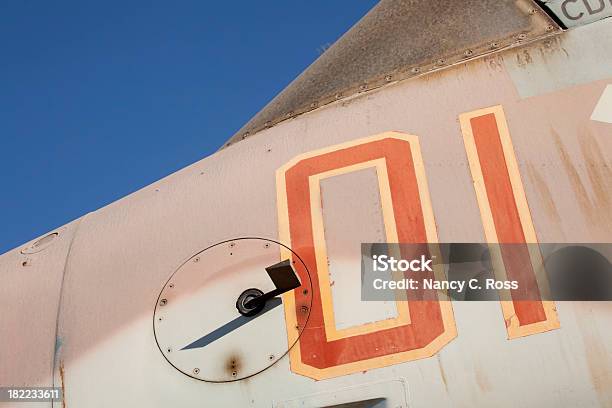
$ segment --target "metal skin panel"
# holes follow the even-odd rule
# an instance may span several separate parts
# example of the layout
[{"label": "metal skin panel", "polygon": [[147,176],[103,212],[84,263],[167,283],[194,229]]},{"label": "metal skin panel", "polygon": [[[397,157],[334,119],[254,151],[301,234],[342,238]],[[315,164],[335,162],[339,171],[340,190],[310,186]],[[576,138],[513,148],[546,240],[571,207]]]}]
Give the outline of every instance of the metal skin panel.
[{"label": "metal skin panel", "polygon": [[[503,106],[538,241],[543,242],[612,242],[612,124],[589,120],[595,106],[612,76],[522,99],[505,65],[520,57],[522,50],[511,50],[346,99],[278,125],[217,153],[83,218],[66,262],[59,319],[59,339],[53,382],[65,385],[66,407],[178,406],[183,407],[268,407],[277,402],[400,378],[407,384],[410,407],[515,406],[604,407],[612,405],[612,332],[610,303],[558,302],[559,329],[508,341],[499,302],[459,302],[452,305],[458,335],[434,356],[318,381],[291,372],[287,357],[259,375],[235,383],[209,384],[184,376],[167,363],[156,346],[151,321],[158,293],[173,271],[188,257],[211,244],[241,236],[278,237],[275,172],[295,157],[311,151],[393,130],[418,136],[440,242],[484,242],[485,237],[459,121],[460,114],[499,105]],[[30,381],[22,376],[38,347],[53,349],[52,329],[46,331],[44,344],[33,344],[34,326],[16,335],[8,332],[6,320],[1,320],[0,342],[16,345],[12,359],[24,365],[3,370],[2,383]],[[598,51],[592,43],[568,41],[565,36],[580,36],[581,27],[559,38],[568,59]],[[14,251],[0,257],[3,274],[18,276],[19,256]],[[23,279],[14,283],[11,292],[31,296],[37,283]],[[14,316],[33,306],[10,301],[2,309]],[[598,36],[610,36],[611,20],[598,23]],[[54,328],[55,318],[40,314],[41,319]],[[58,287],[62,274],[56,273],[50,283]],[[266,336],[250,338],[255,348]],[[612,53],[601,56],[612,67]],[[49,264],[62,265],[65,254]],[[35,370],[44,382],[45,369]],[[551,69],[563,63],[553,59]],[[540,69],[527,63],[525,69]],[[34,325],[21,319],[23,326]]]},{"label": "metal skin panel", "polygon": [[0,289],[0,384],[20,386],[51,386],[56,348],[61,345],[62,339],[56,336],[57,322],[65,263],[78,226],[79,219],[54,231],[50,234],[46,234],[0,257],[0,275],[2,282]]}]

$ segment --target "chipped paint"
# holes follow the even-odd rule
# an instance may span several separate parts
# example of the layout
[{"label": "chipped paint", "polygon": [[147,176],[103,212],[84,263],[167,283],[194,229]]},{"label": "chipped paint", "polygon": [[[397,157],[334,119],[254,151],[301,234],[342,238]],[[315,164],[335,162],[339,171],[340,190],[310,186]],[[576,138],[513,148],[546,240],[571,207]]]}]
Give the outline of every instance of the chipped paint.
[{"label": "chipped paint", "polygon": [[61,360],[59,366],[60,382],[62,393],[62,408],[66,408],[66,400],[67,400],[65,384],[65,373],[64,364]]}]

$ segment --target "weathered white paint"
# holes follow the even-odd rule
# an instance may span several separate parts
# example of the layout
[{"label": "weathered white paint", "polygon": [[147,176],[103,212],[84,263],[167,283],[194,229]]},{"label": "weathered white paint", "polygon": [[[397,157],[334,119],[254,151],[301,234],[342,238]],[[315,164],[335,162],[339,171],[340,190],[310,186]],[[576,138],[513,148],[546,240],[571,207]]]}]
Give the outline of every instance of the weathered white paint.
[{"label": "weathered white paint", "polygon": [[607,123],[612,123],[612,85],[607,85],[602,94],[591,116],[591,120]]},{"label": "weathered white paint", "polygon": [[567,88],[611,77],[609,61],[609,55],[612,48],[612,20],[610,18],[570,30],[558,37],[544,41],[540,41],[512,52],[504,54],[504,62],[521,98],[526,98],[550,93]]}]

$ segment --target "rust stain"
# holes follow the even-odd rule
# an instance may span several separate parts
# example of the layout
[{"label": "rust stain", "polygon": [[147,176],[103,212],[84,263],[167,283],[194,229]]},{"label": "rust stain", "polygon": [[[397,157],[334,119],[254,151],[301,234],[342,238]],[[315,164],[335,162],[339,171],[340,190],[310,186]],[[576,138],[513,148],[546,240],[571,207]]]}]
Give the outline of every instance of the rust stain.
[{"label": "rust stain", "polygon": [[240,356],[236,354],[232,354],[226,359],[225,366],[226,371],[232,378],[237,377],[239,372],[242,367],[242,362]]},{"label": "rust stain", "polygon": [[594,388],[601,406],[607,407],[612,406],[612,373],[609,368],[612,364],[612,360],[611,356],[606,350],[600,339],[601,337],[595,323],[595,316],[593,312],[593,308],[606,308],[601,311],[604,315],[610,313],[610,304],[589,302],[579,302],[576,308],[577,320],[583,340],[587,363],[592,382]]},{"label": "rust stain", "polygon": [[603,155],[603,151],[596,140],[588,129],[584,129],[579,138],[581,151],[585,160],[587,173],[594,195],[593,209],[597,211],[600,225],[603,221],[607,227],[612,227],[612,208],[610,196],[612,189],[612,173],[609,162]]},{"label": "rust stain", "polygon": [[65,381],[65,374],[64,365],[63,361],[60,361],[59,368],[60,380],[61,384],[62,396],[62,408],[66,408],[66,402]]},{"label": "rust stain", "polygon": [[567,174],[577,202],[588,223],[589,229],[592,233],[594,238],[605,240],[609,238],[612,221],[612,208],[610,196],[612,186],[610,165],[603,155],[600,147],[595,139],[585,128],[578,139],[586,168],[586,172],[594,197],[592,201],[576,167],[572,162],[571,157],[555,130],[551,129],[552,136],[563,166]]},{"label": "rust stain", "polygon": [[532,63],[533,61],[528,49],[523,49],[516,54],[517,65],[522,68],[525,68],[527,65]]},{"label": "rust stain", "polygon": [[556,239],[560,240],[565,237],[562,228],[562,221],[550,190],[547,183],[535,166],[531,163],[527,163],[527,168],[528,176],[532,184],[534,185],[539,196],[539,201],[543,206],[550,221],[549,228],[555,228],[554,236],[559,237]]},{"label": "rust stain", "polygon": [[484,60],[486,64],[490,70],[498,72],[502,72],[504,70],[502,58],[498,55],[491,55],[493,56],[485,57]]},{"label": "rust stain", "polygon": [[569,53],[567,51],[562,45],[560,38],[550,38],[539,44],[542,44],[538,48],[540,55],[545,62],[548,61],[548,57],[559,53],[563,53],[567,57],[569,57]]},{"label": "rust stain", "polygon": [[487,377],[482,371],[481,367],[477,362],[474,367],[475,378],[477,383],[479,387],[482,392],[488,392],[492,390],[492,387]]},{"label": "rust stain", "polygon": [[447,380],[440,358],[439,354],[437,355],[436,355],[439,368],[442,381],[444,385],[444,387],[447,393],[448,393],[448,387]]},{"label": "rust stain", "polygon": [[561,223],[561,218],[549,188],[546,182],[542,176],[532,163],[527,163],[528,175],[540,194],[541,201],[545,208],[552,221],[556,223]]},{"label": "rust stain", "polygon": [[589,199],[587,191],[581,180],[580,176],[559,136],[559,134],[553,129],[551,129],[552,136],[563,166],[567,174],[577,202],[585,215],[590,216],[592,210],[592,206]]}]

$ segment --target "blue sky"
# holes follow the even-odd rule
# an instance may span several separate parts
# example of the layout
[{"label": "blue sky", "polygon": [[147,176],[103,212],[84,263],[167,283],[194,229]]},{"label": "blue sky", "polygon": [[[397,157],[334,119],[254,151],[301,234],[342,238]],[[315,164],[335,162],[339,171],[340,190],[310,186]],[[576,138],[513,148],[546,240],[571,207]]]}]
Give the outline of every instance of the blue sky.
[{"label": "blue sky", "polygon": [[120,198],[212,153],[318,56],[322,48],[332,43],[377,3],[372,0],[221,2],[190,1],[172,2],[88,2],[84,1],[38,2],[21,0],[1,2],[0,12],[0,181],[2,188],[0,207],[0,254],[33,238]]}]

